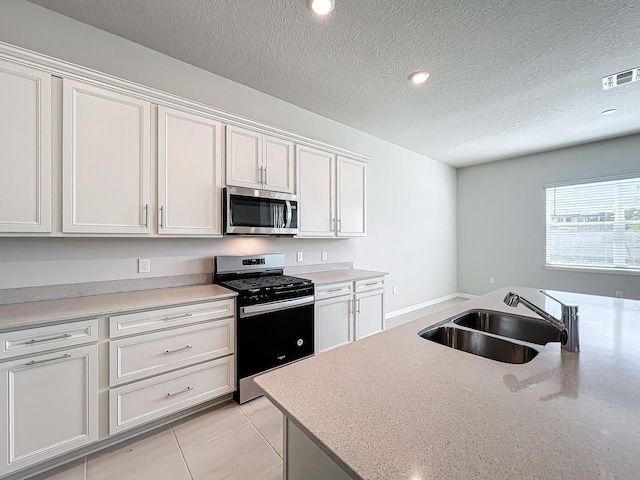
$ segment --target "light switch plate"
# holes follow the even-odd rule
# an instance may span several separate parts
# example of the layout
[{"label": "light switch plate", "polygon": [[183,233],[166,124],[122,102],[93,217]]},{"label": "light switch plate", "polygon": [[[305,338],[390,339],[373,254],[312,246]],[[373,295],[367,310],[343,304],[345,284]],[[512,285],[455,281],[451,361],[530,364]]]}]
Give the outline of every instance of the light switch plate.
[{"label": "light switch plate", "polygon": [[326,261],[328,257],[328,255],[327,251],[322,251],[321,254],[321,259],[322,261]]},{"label": "light switch plate", "polygon": [[297,252],[297,262],[302,262],[303,260],[303,252]]}]

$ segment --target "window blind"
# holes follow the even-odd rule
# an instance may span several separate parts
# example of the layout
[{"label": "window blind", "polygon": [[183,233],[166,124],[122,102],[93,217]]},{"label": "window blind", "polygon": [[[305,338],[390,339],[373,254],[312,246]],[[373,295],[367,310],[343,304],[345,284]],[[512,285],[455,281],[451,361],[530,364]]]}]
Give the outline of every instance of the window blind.
[{"label": "window blind", "polygon": [[546,187],[546,263],[550,266],[594,267],[598,268],[617,269],[640,272],[640,175],[633,177],[614,180],[591,181],[587,183]]}]

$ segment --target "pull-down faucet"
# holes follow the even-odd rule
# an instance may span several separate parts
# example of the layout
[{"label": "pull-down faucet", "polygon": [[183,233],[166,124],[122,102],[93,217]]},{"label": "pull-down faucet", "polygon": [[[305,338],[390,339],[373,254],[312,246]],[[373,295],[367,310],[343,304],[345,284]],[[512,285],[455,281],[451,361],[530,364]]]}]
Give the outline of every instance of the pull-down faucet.
[{"label": "pull-down faucet", "polygon": [[561,319],[559,320],[542,309],[514,292],[509,292],[504,299],[504,303],[511,307],[517,307],[520,303],[537,314],[543,319],[561,331],[561,339],[562,349],[571,352],[579,352],[578,317],[578,305],[566,305],[550,295],[541,290],[539,292],[561,304]]}]

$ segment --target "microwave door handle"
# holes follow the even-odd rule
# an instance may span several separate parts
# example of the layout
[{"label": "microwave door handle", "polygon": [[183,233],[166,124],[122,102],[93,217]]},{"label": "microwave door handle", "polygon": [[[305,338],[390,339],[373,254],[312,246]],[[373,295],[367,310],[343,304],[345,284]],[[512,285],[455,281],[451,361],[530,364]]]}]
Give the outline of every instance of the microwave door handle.
[{"label": "microwave door handle", "polygon": [[290,228],[291,221],[292,219],[292,214],[291,201],[287,200],[286,202],[285,200],[286,206],[286,222],[284,228]]}]

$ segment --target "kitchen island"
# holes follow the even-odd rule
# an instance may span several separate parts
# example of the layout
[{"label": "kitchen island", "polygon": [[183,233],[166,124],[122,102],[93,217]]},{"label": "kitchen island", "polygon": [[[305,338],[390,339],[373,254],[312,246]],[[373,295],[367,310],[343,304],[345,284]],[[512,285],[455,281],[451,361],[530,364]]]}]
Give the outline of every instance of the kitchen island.
[{"label": "kitchen island", "polygon": [[638,479],[640,474],[640,302],[562,292],[550,292],[563,302],[579,304],[581,353],[563,352],[558,342],[548,343],[532,361],[522,364],[501,363],[422,339],[417,332],[468,310],[483,309],[536,318],[535,314],[523,307],[510,308],[501,301],[510,289],[559,317],[560,306],[533,289],[514,287],[492,292],[362,340],[258,377],[255,382],[285,415],[285,480],[299,480],[302,471],[305,480],[350,478],[367,480],[476,478],[487,479]]}]

